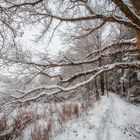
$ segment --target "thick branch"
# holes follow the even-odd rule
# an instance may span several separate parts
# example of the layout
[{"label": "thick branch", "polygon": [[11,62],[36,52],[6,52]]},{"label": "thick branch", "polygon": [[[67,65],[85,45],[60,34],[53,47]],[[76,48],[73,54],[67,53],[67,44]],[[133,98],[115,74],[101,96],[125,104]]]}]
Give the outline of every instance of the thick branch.
[{"label": "thick branch", "polygon": [[[62,91],[66,92],[77,89],[78,88],[85,85],[86,84],[87,84],[94,79],[99,75],[103,73],[111,70],[117,68],[124,68],[122,69],[131,68],[135,68],[139,69],[140,67],[140,61],[135,61],[137,62],[121,63],[109,64],[104,66],[95,68],[94,70],[99,71],[96,73],[87,80],[83,82],[79,83],[74,86],[69,87],[65,88],[61,86],[57,85],[45,86],[47,85],[40,86],[33,89],[29,91],[23,92],[25,91],[19,91],[25,94],[18,99],[20,99],[25,97],[36,91],[43,90],[50,90],[54,89],[52,90],[57,89],[58,91],[58,89]],[[50,95],[49,92],[48,95]]]},{"label": "thick branch", "polygon": [[53,18],[59,20],[67,22],[76,22],[85,21],[94,20],[98,19],[103,20],[107,22],[116,22],[120,24],[122,24],[128,27],[134,28],[138,30],[140,30],[140,27],[136,25],[136,24],[131,21],[116,17],[117,16],[108,16],[100,14],[91,15],[87,16],[77,17],[73,18],[75,17],[70,18],[64,17],[59,16],[47,13],[35,13],[32,15],[39,15]]},{"label": "thick branch", "polygon": [[122,1],[124,0],[112,0],[120,9],[125,16],[132,21],[132,23],[136,24],[139,28],[140,26],[140,18],[130,10],[130,8]]},{"label": "thick branch", "polygon": [[106,47],[101,48],[100,50],[94,51],[89,54],[82,59],[84,60],[95,54],[101,53],[105,51],[106,50],[118,45],[119,46],[123,46],[121,45],[127,46],[131,45],[129,46],[134,45],[136,45],[136,39],[134,38],[135,39],[125,40],[121,40],[120,42],[112,44]]},{"label": "thick branch", "polygon": [[[94,62],[99,61],[101,58],[111,56],[118,54],[120,54],[128,52],[136,52],[139,50],[137,48],[134,48],[130,49],[126,49],[128,50],[124,49],[121,49],[116,51],[112,53],[111,52],[106,54],[103,54],[97,57],[92,60]],[[71,82],[82,76],[90,74],[92,74],[98,71],[98,69],[96,68],[94,69],[89,70],[82,72],[80,72],[75,74],[71,77],[63,80],[59,82],[64,83]]]},{"label": "thick branch", "polygon": [[[69,87],[65,88],[61,86],[57,85],[47,86],[45,85],[37,87],[29,91],[23,92],[25,91],[19,91],[25,94],[19,98],[17,98],[17,99],[5,104],[0,107],[0,109],[4,108],[12,104],[25,103],[25,102],[34,101],[44,96],[48,96],[57,94],[61,92],[62,91],[69,93],[68,91],[74,90],[89,83],[89,82],[93,80],[99,75],[105,72],[112,70],[116,68],[121,68],[125,69],[130,68],[135,68],[140,69],[140,61],[136,61],[134,62],[124,63],[120,63],[110,64],[100,67],[97,68],[99,71],[92,76],[90,78],[83,82],[79,83],[78,83],[74,86]],[[23,99],[32,93],[36,91],[41,91],[39,90],[43,90],[40,94],[34,97],[25,99]],[[51,89],[55,90],[51,92],[50,93],[45,91],[49,90]]]},{"label": "thick branch", "polygon": [[139,15],[140,11],[140,0],[131,0],[132,3],[134,8],[135,9],[137,14]]},{"label": "thick branch", "polygon": [[[67,62],[63,63],[65,62],[61,63],[50,63],[44,64],[33,62],[26,62],[18,60],[8,59],[10,58],[5,58],[5,60],[11,61],[11,62],[23,64],[32,65],[40,67],[57,67],[72,66],[77,66],[85,64],[89,64],[93,63],[98,60],[100,59],[98,58],[104,57],[109,55],[113,55],[113,53],[113,52],[109,53],[101,54],[103,52],[107,49],[108,49],[117,45],[135,45],[135,41],[133,40],[128,40],[130,41],[124,40],[126,41],[122,41],[118,43],[113,44],[107,47],[105,47],[97,51],[91,53],[90,55],[86,56],[86,58],[87,58],[92,55],[98,53],[100,53],[100,55],[97,57],[93,59],[89,60],[79,61],[73,62],[69,62],[65,63]],[[137,49],[136,48],[132,48],[132,51],[131,49],[129,50],[130,49],[126,50],[128,49],[124,50],[126,49],[122,50],[118,50],[121,52],[133,51],[137,51]],[[114,52],[115,53],[117,53],[118,49],[116,52]]]}]

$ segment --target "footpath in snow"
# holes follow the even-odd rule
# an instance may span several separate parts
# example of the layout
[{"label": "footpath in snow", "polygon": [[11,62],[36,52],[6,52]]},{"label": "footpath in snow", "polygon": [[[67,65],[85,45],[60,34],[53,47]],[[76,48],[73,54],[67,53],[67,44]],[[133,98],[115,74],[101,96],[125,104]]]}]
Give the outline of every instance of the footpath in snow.
[{"label": "footpath in snow", "polygon": [[92,108],[91,107],[87,114],[82,115],[79,119],[75,119],[66,124],[64,128],[63,127],[63,132],[57,135],[52,139],[55,140],[140,140],[140,107],[138,104],[137,106],[129,103],[120,98],[118,95],[111,93],[110,92],[109,97],[105,96],[101,98],[100,102],[96,103]]}]

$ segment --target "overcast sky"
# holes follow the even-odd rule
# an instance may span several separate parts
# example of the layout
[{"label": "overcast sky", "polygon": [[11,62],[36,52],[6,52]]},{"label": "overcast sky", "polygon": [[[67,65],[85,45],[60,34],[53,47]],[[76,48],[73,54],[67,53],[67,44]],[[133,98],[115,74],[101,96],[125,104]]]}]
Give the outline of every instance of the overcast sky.
[{"label": "overcast sky", "polygon": [[49,44],[48,46],[48,42],[49,38],[51,35],[51,33],[50,33],[42,39],[36,43],[35,41],[34,41],[38,34],[39,34],[40,30],[39,28],[35,27],[29,27],[29,26],[24,29],[24,33],[21,37],[17,38],[21,43],[24,49],[26,49],[30,50],[34,53],[35,52],[40,52],[44,53],[46,50],[51,56],[52,54],[52,57],[57,55],[59,51],[65,51],[67,47],[68,46],[63,45],[61,40],[57,33],[55,33],[50,43]]}]

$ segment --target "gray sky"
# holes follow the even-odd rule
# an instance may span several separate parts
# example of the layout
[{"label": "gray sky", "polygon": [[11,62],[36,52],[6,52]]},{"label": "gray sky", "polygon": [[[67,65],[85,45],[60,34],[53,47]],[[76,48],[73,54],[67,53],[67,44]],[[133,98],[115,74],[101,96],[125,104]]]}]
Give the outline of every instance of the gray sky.
[{"label": "gray sky", "polygon": [[59,36],[56,34],[58,33],[54,34],[54,35],[50,44],[49,45],[48,47],[48,42],[50,34],[46,36],[38,42],[36,44],[33,40],[35,39],[36,35],[40,34],[39,33],[39,31],[36,27],[32,28],[28,27],[24,30],[24,32],[23,36],[17,39],[18,40],[22,42],[23,47],[24,45],[25,50],[26,48],[32,51],[37,52],[37,51],[40,52],[44,52],[47,48],[48,53],[51,55],[57,55],[57,54],[61,49],[61,51],[65,51],[66,50],[66,46],[62,45],[62,41],[61,41]]}]

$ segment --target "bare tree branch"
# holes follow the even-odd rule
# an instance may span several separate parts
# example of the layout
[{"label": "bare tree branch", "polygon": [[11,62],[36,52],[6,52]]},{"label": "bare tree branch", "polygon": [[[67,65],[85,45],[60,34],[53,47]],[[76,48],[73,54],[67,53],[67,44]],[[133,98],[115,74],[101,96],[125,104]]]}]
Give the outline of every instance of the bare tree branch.
[{"label": "bare tree branch", "polygon": [[32,2],[28,2],[17,4],[11,3],[9,3],[13,5],[9,7],[8,8],[8,9],[19,8],[23,6],[27,6],[25,5],[30,6],[34,6],[44,1],[42,0],[37,0],[39,1]]},{"label": "bare tree branch", "polygon": [[[53,90],[57,89],[57,93],[59,90],[62,91],[67,92],[73,90],[74,90],[82,86],[83,86],[88,83],[94,79],[99,75],[105,72],[112,70],[116,68],[121,68],[125,69],[130,68],[135,68],[139,69],[140,67],[140,62],[138,61],[134,62],[130,62],[130,63],[125,62],[127,63],[121,62],[123,63],[119,62],[121,63],[110,64],[100,67],[95,68],[94,70],[98,71],[92,76],[88,79],[83,82],[79,83],[78,83],[74,86],[69,87],[65,88],[61,86],[57,85],[45,86],[47,85],[40,86],[33,89],[25,92],[25,91],[18,90],[18,91],[23,93],[25,94],[18,99],[22,99],[26,97],[36,91],[43,90],[43,91],[48,90]],[[43,93],[46,95],[50,95],[50,93]]]},{"label": "bare tree branch", "polygon": [[140,30],[140,26],[136,24],[131,21],[121,18],[123,17],[113,16],[108,16],[100,14],[98,14],[87,16],[80,17],[74,18],[61,17],[56,15],[54,15],[47,13],[37,13],[39,12],[33,14],[34,16],[36,15],[45,16],[46,18],[49,17],[59,20],[67,22],[73,22],[88,21],[98,19],[103,20],[107,22],[116,22],[120,24],[122,24],[128,27],[135,28],[136,30]]},{"label": "bare tree branch", "polygon": [[128,5],[127,5],[122,1],[124,0],[112,0],[120,9],[127,18],[131,20],[129,21],[131,21],[139,27],[140,25],[140,18],[129,9]]}]

